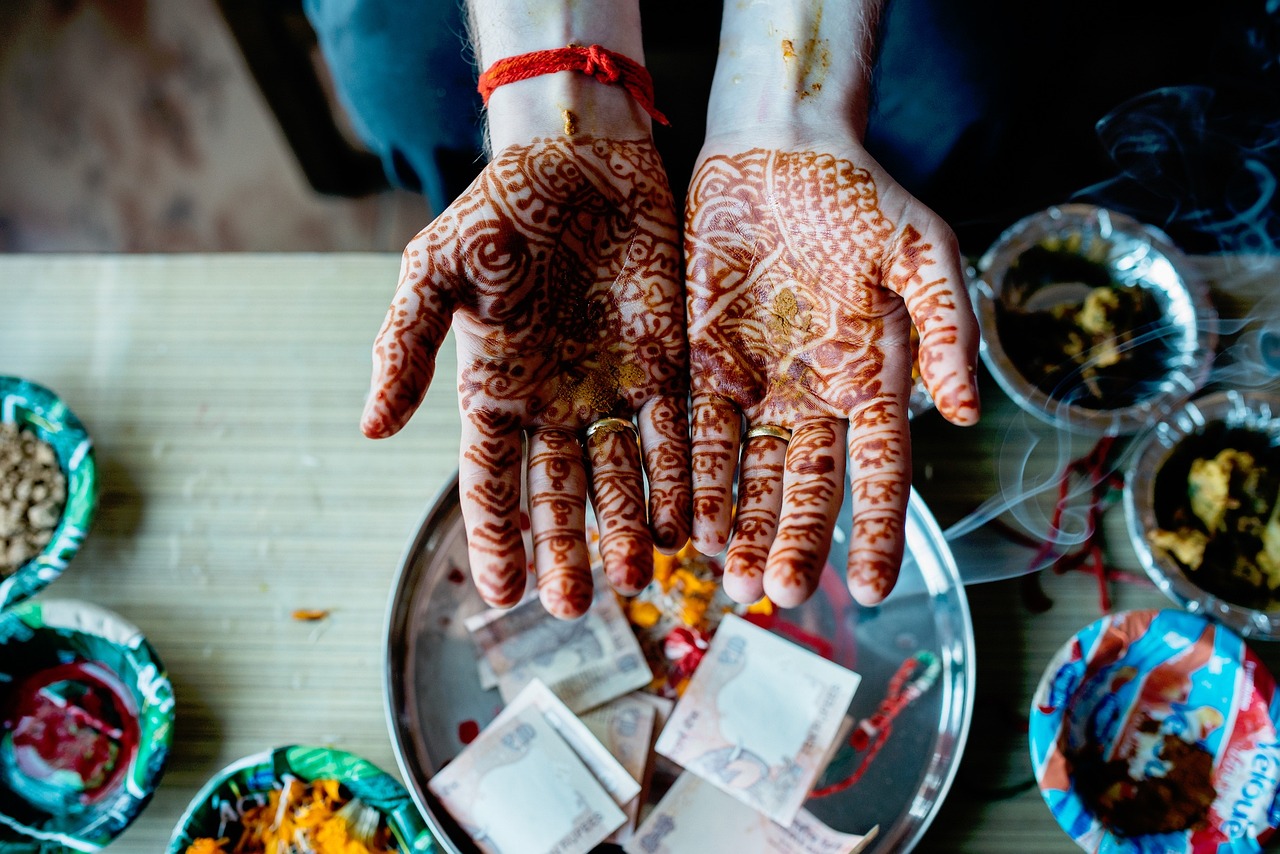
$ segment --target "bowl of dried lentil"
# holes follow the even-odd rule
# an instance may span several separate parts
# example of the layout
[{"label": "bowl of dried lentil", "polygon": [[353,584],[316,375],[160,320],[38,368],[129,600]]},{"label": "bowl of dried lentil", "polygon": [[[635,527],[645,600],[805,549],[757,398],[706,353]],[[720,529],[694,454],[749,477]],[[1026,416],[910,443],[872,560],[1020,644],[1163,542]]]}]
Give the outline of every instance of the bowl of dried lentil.
[{"label": "bowl of dried lentil", "polygon": [[0,610],[25,600],[60,576],[83,542],[96,508],[96,469],[92,442],[83,424],[55,393],[41,385],[16,377],[0,376]]}]

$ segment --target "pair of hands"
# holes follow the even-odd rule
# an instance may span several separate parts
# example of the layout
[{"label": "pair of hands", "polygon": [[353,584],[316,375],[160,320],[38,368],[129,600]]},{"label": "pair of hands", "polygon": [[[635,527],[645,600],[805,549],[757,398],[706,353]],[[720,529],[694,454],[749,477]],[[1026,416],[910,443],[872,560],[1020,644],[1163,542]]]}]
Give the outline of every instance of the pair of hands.
[{"label": "pair of hands", "polygon": [[[361,427],[371,438],[392,435],[408,421],[432,380],[436,355],[451,324],[455,332],[463,432],[459,478],[473,576],[483,600],[498,608],[516,603],[524,592],[528,564],[520,524],[522,492],[527,498],[539,595],[550,613],[569,619],[586,612],[593,585],[584,534],[587,493],[591,494],[607,578],[620,593],[637,593],[652,577],[652,548],[673,553],[691,537],[700,552],[726,555],[724,587],[734,599],[750,603],[765,594],[785,608],[803,603],[818,585],[843,497],[846,462],[851,470],[854,522],[847,572],[850,590],[864,605],[880,601],[894,585],[904,546],[904,519],[911,469],[907,409],[911,380],[910,324],[918,328],[920,373],[941,414],[958,425],[976,422],[978,406],[973,370],[978,334],[964,290],[955,239],[947,225],[888,177],[854,138],[762,149],[735,135],[706,142],[686,202],[683,271],[674,202],[650,138],[612,139],[562,135],[500,150],[471,187],[406,247],[396,296],[374,347],[374,380]],[[637,421],[639,441],[626,429],[584,435],[587,426],[608,415]],[[793,430],[790,440],[744,432],[760,424]]]}]

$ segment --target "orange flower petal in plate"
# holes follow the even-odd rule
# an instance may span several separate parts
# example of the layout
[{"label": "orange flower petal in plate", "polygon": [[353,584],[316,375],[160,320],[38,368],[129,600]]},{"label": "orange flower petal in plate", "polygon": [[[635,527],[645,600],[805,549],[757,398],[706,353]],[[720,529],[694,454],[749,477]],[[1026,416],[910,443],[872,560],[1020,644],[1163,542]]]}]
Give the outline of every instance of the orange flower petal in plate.
[{"label": "orange flower petal in plate", "polygon": [[632,600],[628,606],[628,616],[631,623],[641,628],[652,628],[661,619],[661,610],[651,602],[646,601]]},{"label": "orange flower petal in plate", "polygon": [[297,621],[310,622],[319,621],[328,618],[332,612],[327,609],[297,609],[292,612],[292,618]]}]

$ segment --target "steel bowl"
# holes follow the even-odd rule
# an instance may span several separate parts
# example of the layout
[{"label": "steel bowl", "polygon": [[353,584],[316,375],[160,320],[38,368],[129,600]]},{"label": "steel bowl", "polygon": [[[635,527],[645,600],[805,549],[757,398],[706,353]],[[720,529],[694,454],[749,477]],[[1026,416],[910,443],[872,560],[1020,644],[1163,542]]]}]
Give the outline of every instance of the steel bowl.
[{"label": "steel bowl", "polygon": [[[894,592],[877,608],[860,608],[849,595],[841,572],[826,571],[819,589],[804,606],[785,612],[788,620],[809,634],[832,640],[835,661],[860,673],[863,678],[849,713],[858,720],[874,714],[891,678],[906,658],[921,650],[932,652],[943,668],[937,684],[899,714],[891,737],[858,784],[839,794],[805,803],[806,809],[839,831],[863,833],[878,823],[880,830],[867,852],[902,854],[914,849],[939,810],[957,770],[970,725],[974,694],[975,664],[974,638],[965,592],[948,545],[923,502],[913,490],[907,513],[907,559]],[[502,703],[497,689],[482,689],[477,673],[475,649],[462,621],[485,608],[469,578],[466,543],[455,478],[430,507],[405,552],[391,596],[387,618],[384,688],[389,728],[401,773],[442,849],[450,854],[470,854],[475,848],[428,790],[428,780],[463,749],[463,734],[492,719]],[[844,567],[850,526],[848,493],[830,560],[833,567]],[[649,801],[656,804],[667,787],[654,782]]]},{"label": "steel bowl", "polygon": [[[1049,208],[1020,220],[1001,235],[979,261],[971,291],[981,331],[981,357],[1000,386],[1024,411],[1055,427],[1086,435],[1134,434],[1176,407],[1199,390],[1207,379],[1216,344],[1216,312],[1210,302],[1207,285],[1169,238],[1157,229],[1119,213],[1089,205],[1075,204]],[[1149,339],[1134,347],[1161,347],[1165,373],[1145,379],[1133,402],[1113,408],[1091,408],[1071,401],[1080,384],[1061,386],[1048,393],[1023,373],[1001,341],[1000,311],[1024,309],[1036,312],[1082,299],[1081,288],[1066,283],[1023,289],[1005,287],[1009,272],[1027,251],[1038,246],[1074,254],[1104,267],[1114,282],[1142,287],[1159,308],[1163,322]]]},{"label": "steel bowl", "polygon": [[1280,599],[1268,608],[1250,607],[1229,601],[1204,589],[1171,557],[1152,548],[1149,537],[1161,526],[1157,511],[1157,480],[1162,469],[1185,443],[1203,435],[1210,429],[1242,429],[1257,433],[1273,447],[1280,446],[1280,393],[1227,390],[1213,393],[1187,403],[1180,411],[1153,426],[1135,441],[1135,461],[1126,474],[1124,501],[1127,528],[1132,545],[1145,571],[1158,588],[1174,602],[1189,611],[1202,614],[1231,628],[1243,636],[1268,640],[1280,640]]}]

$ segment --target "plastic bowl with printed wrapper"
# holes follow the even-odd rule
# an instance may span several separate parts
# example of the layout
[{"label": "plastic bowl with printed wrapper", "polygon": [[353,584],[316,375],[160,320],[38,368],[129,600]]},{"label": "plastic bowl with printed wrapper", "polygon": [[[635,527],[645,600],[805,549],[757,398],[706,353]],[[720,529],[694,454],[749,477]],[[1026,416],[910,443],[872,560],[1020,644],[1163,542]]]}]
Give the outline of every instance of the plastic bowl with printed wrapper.
[{"label": "plastic bowl with printed wrapper", "polygon": [[112,612],[85,603],[67,600],[32,600],[0,613],[0,700],[4,729],[0,742],[0,850],[10,854],[42,854],[56,850],[91,852],[107,846],[132,823],[152,796],[164,771],[172,737],[174,695],[162,664],[139,630]]},{"label": "plastic bowl with printed wrapper", "polygon": [[198,838],[228,838],[233,846],[239,837],[239,821],[245,811],[266,804],[268,793],[281,791],[288,781],[305,784],[323,780],[337,781],[345,795],[369,810],[389,831],[391,840],[401,854],[427,854],[437,849],[416,808],[402,785],[384,771],[361,757],[330,747],[287,745],[237,760],[212,777],[192,799],[173,831],[167,850],[168,854],[184,854]]},{"label": "plastic bowl with printed wrapper", "polygon": [[16,377],[0,376],[0,423],[15,425],[21,430],[29,431],[52,448],[66,481],[66,497],[61,516],[50,540],[38,554],[7,577],[0,573],[0,609],[27,599],[59,577],[77,552],[89,528],[96,506],[96,469],[92,443],[84,426],[55,393],[45,387]]},{"label": "plastic bowl with printed wrapper", "polygon": [[1148,852],[1215,854],[1260,850],[1275,828],[1280,787],[1280,745],[1276,744],[1280,705],[1272,675],[1238,635],[1200,616],[1177,610],[1142,610],[1109,615],[1082,629],[1057,652],[1043,674],[1030,711],[1029,740],[1034,770],[1043,798],[1061,827],[1083,850],[1103,854],[1144,854]]},{"label": "plastic bowl with printed wrapper", "polygon": [[[855,720],[873,716],[905,659],[926,652],[937,659],[940,674],[935,684],[897,716],[891,736],[856,785],[825,798],[811,798],[804,807],[837,831],[862,834],[878,824],[879,832],[866,851],[898,854],[914,849],[939,810],[957,770],[971,720],[975,675],[974,642],[967,601],[951,552],[927,509],[913,492],[906,517],[907,558],[895,591],[877,608],[861,608],[851,599],[842,574],[827,568],[818,590],[805,605],[781,613],[787,625],[775,628],[830,641],[830,658],[863,676],[849,713]],[[463,621],[486,609],[471,583],[455,478],[430,507],[403,558],[389,604],[385,682],[388,722],[401,773],[444,853],[459,854],[476,850],[427,787],[431,777],[462,750],[475,728],[492,719],[503,703],[497,689],[483,689],[477,673],[475,649]],[[847,492],[829,562],[835,567],[845,566],[850,518]],[[647,795],[656,804],[668,787],[656,778]]]}]

